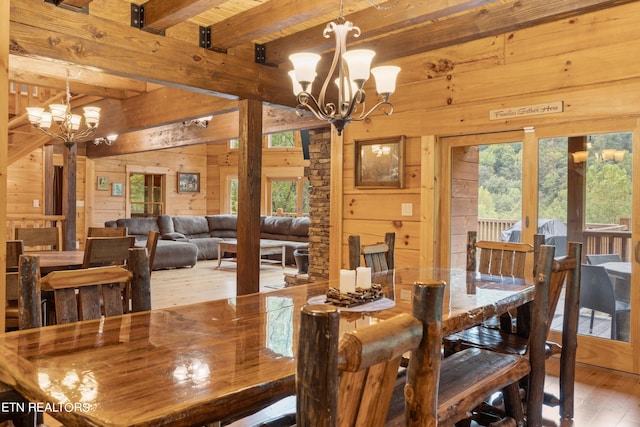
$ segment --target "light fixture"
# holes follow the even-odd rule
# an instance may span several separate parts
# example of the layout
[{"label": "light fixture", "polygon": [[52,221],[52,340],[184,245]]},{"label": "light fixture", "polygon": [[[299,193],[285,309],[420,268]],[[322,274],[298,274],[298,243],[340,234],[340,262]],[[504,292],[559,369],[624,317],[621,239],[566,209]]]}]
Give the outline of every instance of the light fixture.
[{"label": "light fixture", "polygon": [[622,161],[624,158],[625,150],[611,149],[603,149],[600,153],[596,152],[595,155],[597,160],[601,162],[607,162],[611,161],[616,163]]},{"label": "light fixture", "polygon": [[207,128],[209,123],[212,119],[213,116],[207,116],[201,118],[184,121],[183,124],[186,127],[194,125],[195,126],[203,128]]},{"label": "light fixture", "polygon": [[[67,68],[66,87],[66,99],[64,104],[51,104],[48,111],[41,107],[26,107],[29,122],[37,129],[51,137],[61,140],[65,145],[70,146],[74,144],[79,140],[88,136],[96,130],[99,124],[100,116],[100,108],[92,106],[83,107],[84,113],[84,122],[85,126],[81,129],[82,123],[82,116],[71,113],[71,96],[69,88],[69,71]],[[56,128],[52,129],[51,126],[55,122]]]},{"label": "light fixture", "polygon": [[104,137],[100,137],[93,140],[94,145],[98,145],[102,143],[111,146],[113,142],[117,141],[118,135],[116,134],[111,134]]},{"label": "light fixture", "polygon": [[[362,49],[346,51],[346,39],[349,32],[354,30],[354,37],[359,37],[360,29],[351,22],[344,20],[342,2],[341,0],[338,21],[328,23],[323,33],[324,37],[328,38],[330,33],[334,33],[336,44],[333,61],[317,98],[312,95],[311,86],[316,76],[316,68],[321,56],[313,53],[294,53],[289,57],[295,69],[289,72],[293,86],[293,91],[298,101],[297,112],[301,117],[303,108],[310,110],[318,119],[327,121],[333,124],[340,136],[345,126],[352,121],[361,121],[369,117],[373,111],[382,106],[388,107],[382,110],[387,116],[393,113],[393,105],[388,101],[390,96],[395,90],[396,81],[400,68],[396,66],[382,66],[370,69],[371,61],[375,55],[375,51]],[[375,76],[377,92],[383,99],[366,111],[364,86],[371,73]],[[331,82],[335,82],[338,88],[337,101],[325,102],[326,91]]]},{"label": "light fixture", "polygon": [[[623,161],[625,154],[626,150],[614,149],[602,149],[601,151],[597,151],[593,152],[594,157],[595,155],[596,160],[602,163],[606,162],[610,162],[617,163]],[[577,164],[586,162],[590,151],[586,151],[578,151],[571,153],[573,158],[573,162]]]}]

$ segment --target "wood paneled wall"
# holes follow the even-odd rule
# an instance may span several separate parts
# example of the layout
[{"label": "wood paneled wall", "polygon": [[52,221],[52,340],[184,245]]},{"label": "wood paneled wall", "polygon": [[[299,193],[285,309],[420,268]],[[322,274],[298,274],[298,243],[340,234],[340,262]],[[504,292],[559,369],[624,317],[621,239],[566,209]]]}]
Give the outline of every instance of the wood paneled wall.
[{"label": "wood paneled wall", "polygon": [[[127,171],[150,173],[166,173],[167,215],[195,215],[216,214],[224,211],[221,206],[220,183],[220,168],[237,171],[238,162],[237,151],[229,148],[229,142],[190,146],[93,160],[83,155],[78,155],[77,170],[77,239],[81,249],[86,237],[86,229],[91,226],[103,226],[105,222],[126,216],[126,192],[121,196],[111,196],[112,183],[123,183],[126,190]],[[9,166],[7,177],[7,208],[9,214],[44,214],[44,158],[43,149],[38,149]],[[263,146],[263,168],[287,166],[301,174],[308,161],[303,159],[302,150],[299,144],[294,148],[280,149],[266,149],[266,137]],[[177,193],[177,172],[200,172],[201,188],[200,193]],[[98,176],[107,176],[110,188],[106,191],[96,189]],[[61,149],[54,152],[54,165],[62,166]],[[39,207],[33,207],[33,200],[39,200]]]},{"label": "wood paneled wall", "polygon": [[[438,194],[438,181],[451,180],[451,176],[436,176],[436,187],[422,177],[421,170],[440,170],[439,156],[431,156],[432,164],[420,164],[419,150],[421,137],[436,136],[467,135],[515,130],[531,127],[538,129],[627,116],[640,117],[640,68],[635,52],[640,51],[640,28],[634,18],[640,14],[640,2],[634,2],[623,6],[421,54],[392,62],[402,68],[397,89],[391,98],[395,108],[394,114],[388,118],[376,113],[369,121],[351,123],[345,130],[343,150],[344,155],[342,265],[346,265],[346,235],[362,234],[364,244],[382,240],[386,231],[397,231],[396,266],[418,265],[424,246],[419,233],[426,230],[418,225],[422,218],[431,217],[420,211],[419,197],[441,200],[431,207],[437,217],[448,194]],[[403,135],[407,137],[406,151],[405,188],[395,191],[380,189],[360,190],[353,187],[354,140]],[[564,111],[560,113],[490,120],[490,110],[546,103],[557,101],[564,102]],[[440,230],[450,230],[453,225],[450,219],[442,217],[439,221],[426,224],[428,235],[438,236]],[[402,203],[413,203],[413,215],[407,218],[400,215]],[[429,243],[435,250],[441,242],[435,238]]]},{"label": "wood paneled wall", "polygon": [[[0,89],[0,188],[4,188],[7,184],[8,129],[8,109],[8,87],[4,83]],[[0,2],[0,81],[8,83],[9,49],[9,1]],[[6,192],[0,192],[0,224],[5,224],[7,211],[7,201]],[[0,233],[0,267],[6,271],[6,240],[3,233]],[[4,331],[5,325],[5,303],[0,303],[0,331]],[[0,277],[0,295],[6,295],[6,277]]]}]

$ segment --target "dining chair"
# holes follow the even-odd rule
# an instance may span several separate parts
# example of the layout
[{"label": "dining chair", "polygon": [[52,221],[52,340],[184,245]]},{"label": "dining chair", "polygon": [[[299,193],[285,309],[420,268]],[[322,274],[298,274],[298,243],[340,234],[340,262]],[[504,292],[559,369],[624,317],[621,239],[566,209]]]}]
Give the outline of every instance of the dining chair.
[{"label": "dining chair", "polygon": [[22,240],[25,250],[62,250],[62,242],[61,229],[54,227],[45,227],[41,228],[15,228],[15,240]]},{"label": "dining chair", "polygon": [[[492,241],[477,241],[477,231],[469,231],[467,234],[467,271],[502,276],[511,276],[521,278],[525,277],[526,256],[534,252],[534,248],[531,244],[525,243],[504,242]],[[477,262],[477,250],[480,249],[480,256]]]},{"label": "dining chair", "polygon": [[127,236],[127,227],[89,227],[87,233],[87,237],[122,237]]},{"label": "dining chair", "polygon": [[149,272],[151,272],[153,268],[153,264],[155,257],[156,250],[160,234],[158,231],[150,230],[147,237],[146,246],[147,254],[149,258]]},{"label": "dining chair", "polygon": [[18,318],[18,273],[19,258],[23,251],[23,242],[20,240],[8,240],[6,243],[6,294],[5,317],[5,330],[11,330],[18,329],[19,325]]},{"label": "dining chair", "polygon": [[[536,253],[544,240],[544,235],[535,235],[535,246],[525,243],[489,241],[477,241],[477,231],[467,231],[467,252],[466,265],[468,290],[472,293],[477,274],[521,278],[526,278],[526,261],[528,255],[533,253],[534,265],[538,255]],[[506,313],[483,322],[483,326],[495,328],[499,327],[505,330],[512,330],[513,322],[518,313],[513,313]],[[481,251],[478,259],[478,249]]]},{"label": "dining chair", "polygon": [[615,293],[614,286],[611,278],[604,267],[600,265],[595,265],[583,264],[581,267],[581,286],[579,308],[591,309],[591,314],[589,328],[589,334],[593,333],[594,320],[596,311],[608,314],[611,319],[611,327],[610,338],[613,340],[628,340],[629,329],[622,327],[621,316],[630,314],[630,303],[626,300],[617,299]]},{"label": "dining chair", "polygon": [[[68,270],[58,270],[50,272],[44,277],[40,278],[39,257],[31,255],[20,256],[19,277],[20,296],[19,301],[20,329],[42,327],[41,289],[52,291],[56,316],[56,323],[63,323],[100,317],[100,315],[111,316],[125,313],[125,305],[121,291],[129,284],[132,290],[131,312],[151,310],[151,304],[148,259],[145,248],[132,248],[129,255],[130,263],[127,267],[115,265]],[[129,301],[125,303],[129,307]]]},{"label": "dining chair", "polygon": [[16,330],[19,328],[18,296],[18,271],[6,272],[6,294],[5,317],[5,331]]},{"label": "dining chair", "polygon": [[395,232],[389,232],[385,234],[384,242],[380,242],[372,245],[362,246],[359,235],[352,235],[348,237],[349,253],[349,267],[352,271],[361,266],[361,255],[364,260],[364,267],[370,267],[372,273],[384,272],[395,268],[394,254],[395,246]]},{"label": "dining chair", "polygon": [[23,241],[19,240],[6,240],[6,271],[18,271],[19,256],[23,254],[24,248]]},{"label": "dining chair", "polygon": [[[404,314],[347,332],[339,339],[340,311],[328,305],[304,306],[301,315],[297,362],[296,387],[297,426],[351,426],[355,425],[378,426],[385,425],[392,392],[397,382],[399,365],[403,352],[412,351],[404,391],[406,401],[404,418],[407,426],[422,426],[451,425],[468,418],[468,412],[494,391],[510,389],[512,397],[518,395],[517,382],[529,373],[529,360],[521,356],[504,354],[478,349],[469,349],[450,359],[441,361],[442,312],[445,283],[441,281],[414,283],[412,301],[413,315]],[[508,415],[515,420],[523,420],[522,404],[519,399],[509,400]]]},{"label": "dining chair", "polygon": [[[573,419],[574,407],[574,385],[577,338],[581,275],[580,265],[582,244],[578,243],[569,243],[566,256],[554,259],[555,247],[542,244],[540,255],[536,262],[536,286],[540,286],[541,280],[547,280],[549,304],[545,313],[544,348],[545,358],[559,352],[561,360],[560,377],[560,396],[558,401],[561,416],[565,419]],[[480,348],[508,354],[526,355],[531,345],[534,318],[532,313],[530,328],[520,328],[516,334],[497,329],[474,327],[446,337],[449,344],[456,343],[456,351],[467,348]],[[555,312],[564,287],[565,289],[562,334],[562,346],[546,341]],[[544,363],[542,363],[542,374],[538,373],[544,377]],[[448,354],[457,354],[449,350]],[[547,264],[551,265],[546,272]],[[551,397],[547,395],[547,402]]]},{"label": "dining chair", "polygon": [[403,353],[417,347],[422,338],[423,330],[419,321],[407,313],[347,332],[340,340],[340,312],[337,307],[324,305],[306,305],[301,312],[296,371],[296,404],[297,426],[384,426],[398,372],[401,357]]},{"label": "dining chair", "polygon": [[123,307],[121,289],[121,285],[130,281],[133,274],[123,266],[114,266],[95,267],[76,270],[63,270],[51,272],[40,280],[41,289],[51,289],[54,294],[56,320],[57,324],[69,323],[84,320],[99,319],[103,314],[107,317],[123,314]]},{"label": "dining chair", "polygon": [[84,253],[83,268],[110,265],[125,265],[129,254],[129,248],[134,247],[135,239],[133,236],[127,236],[123,237],[87,237]]}]

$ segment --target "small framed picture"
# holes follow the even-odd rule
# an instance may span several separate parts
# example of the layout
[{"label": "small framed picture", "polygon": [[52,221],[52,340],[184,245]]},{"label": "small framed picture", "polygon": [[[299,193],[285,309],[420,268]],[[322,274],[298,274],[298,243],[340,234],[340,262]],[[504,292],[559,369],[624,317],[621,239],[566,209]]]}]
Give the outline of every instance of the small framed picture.
[{"label": "small framed picture", "polygon": [[177,181],[177,189],[178,193],[200,192],[200,173],[188,173],[178,172]]},{"label": "small framed picture", "polygon": [[364,140],[355,140],[355,187],[404,188],[404,154],[405,136],[398,137]]},{"label": "small framed picture", "polygon": [[123,183],[115,182],[113,183],[112,184],[111,195],[114,196],[123,196]]},{"label": "small framed picture", "polygon": [[109,178],[106,176],[98,176],[97,181],[97,189],[106,191],[109,190]]}]

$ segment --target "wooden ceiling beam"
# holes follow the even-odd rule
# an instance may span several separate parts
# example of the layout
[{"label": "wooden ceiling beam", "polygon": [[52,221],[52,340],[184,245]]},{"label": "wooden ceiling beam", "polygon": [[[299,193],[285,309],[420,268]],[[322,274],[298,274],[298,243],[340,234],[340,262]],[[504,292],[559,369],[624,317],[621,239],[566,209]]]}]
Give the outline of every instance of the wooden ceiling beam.
[{"label": "wooden ceiling beam", "polygon": [[[358,47],[375,49],[377,53],[376,58],[377,63],[390,61],[394,59],[413,55],[482,38],[494,36],[526,28],[631,2],[637,0],[565,0],[561,2],[555,2],[551,8],[547,0],[518,0],[485,8],[476,12],[456,16],[377,40],[362,43]],[[416,43],[417,39],[423,42]]]},{"label": "wooden ceiling beam", "polygon": [[[380,36],[391,31],[396,31],[419,24],[444,18],[450,15],[464,12],[496,2],[496,0],[434,0],[430,1],[411,1],[406,4],[383,11],[375,11],[370,8],[346,16],[346,18],[361,29],[363,36],[370,37]],[[302,51],[321,53],[333,50],[335,45],[334,37],[324,39],[323,34],[326,23],[302,31],[286,37],[279,38],[266,44],[266,59],[268,63],[281,64],[288,60],[288,56],[292,53]],[[355,45],[358,40],[349,35],[348,46]],[[411,43],[416,45],[416,39]]]},{"label": "wooden ceiling beam", "polygon": [[84,8],[89,5],[92,1],[93,0],[60,0],[57,5],[59,6],[68,8],[74,10],[80,10]]},{"label": "wooden ceiling beam", "polygon": [[53,13],[49,4],[36,2],[10,2],[11,25],[10,51],[16,55],[46,58],[95,67],[117,75],[204,93],[229,97],[255,99],[276,105],[295,106],[295,99],[290,94],[290,80],[285,72],[231,55],[227,55],[200,48],[191,44],[142,31],[126,25],[89,15],[80,14],[60,9]]},{"label": "wooden ceiling beam", "polygon": [[96,136],[105,136],[112,133],[119,134],[139,130],[144,128],[161,126],[207,115],[214,115],[226,113],[237,109],[237,101],[216,97],[210,95],[171,88],[163,88],[121,101],[111,100],[104,100],[94,105],[102,108],[102,114],[100,126],[96,132]]},{"label": "wooden ceiling beam", "polygon": [[97,70],[93,67],[79,67],[75,64],[39,60],[34,58],[16,55],[9,55],[9,79],[21,83],[43,87],[49,87],[59,90],[65,90],[65,79],[68,69],[70,83],[72,91],[119,99],[148,91],[148,84],[142,81],[111,75]]},{"label": "wooden ceiling beam", "polygon": [[[207,128],[186,127],[181,123],[176,123],[119,135],[118,140],[112,146],[87,144],[86,153],[89,158],[108,157],[118,155],[128,154],[207,143],[225,141],[238,137],[239,112],[237,110],[214,117]],[[275,107],[263,106],[263,134],[321,127],[326,126],[325,122],[318,121],[311,114],[307,114],[303,117],[299,117],[294,110]]]},{"label": "wooden ceiling beam", "polygon": [[210,9],[215,8],[227,0],[150,0],[143,4],[145,15],[145,27],[160,31],[176,25]]},{"label": "wooden ceiling beam", "polygon": [[322,15],[337,11],[335,0],[317,0],[311,1],[289,0],[271,0],[227,19],[212,26],[211,39],[214,46],[221,48],[229,48],[241,45],[269,35]]}]

